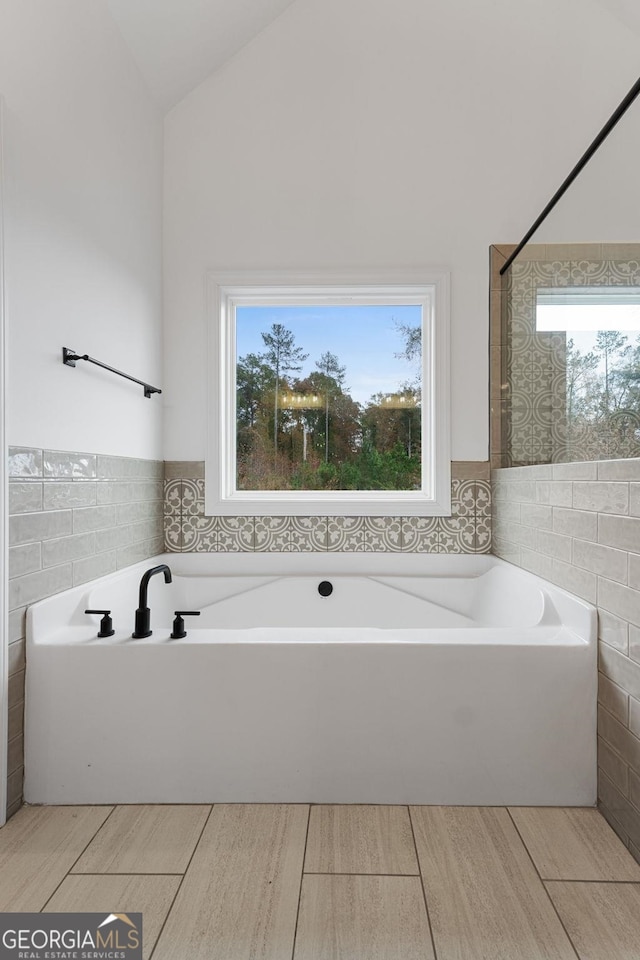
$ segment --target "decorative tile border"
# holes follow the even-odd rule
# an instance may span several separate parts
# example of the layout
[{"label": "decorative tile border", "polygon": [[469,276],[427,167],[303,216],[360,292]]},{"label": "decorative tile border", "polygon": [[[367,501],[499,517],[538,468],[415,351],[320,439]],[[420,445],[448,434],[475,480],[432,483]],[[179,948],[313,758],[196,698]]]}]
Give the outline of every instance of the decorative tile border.
[{"label": "decorative tile border", "polygon": [[170,463],[165,482],[165,502],[164,513],[165,549],[170,552],[379,552],[488,553],[491,549],[491,494],[488,463],[464,462],[452,464],[452,517],[341,517],[329,516],[297,517],[207,517],[204,511],[204,463]]}]

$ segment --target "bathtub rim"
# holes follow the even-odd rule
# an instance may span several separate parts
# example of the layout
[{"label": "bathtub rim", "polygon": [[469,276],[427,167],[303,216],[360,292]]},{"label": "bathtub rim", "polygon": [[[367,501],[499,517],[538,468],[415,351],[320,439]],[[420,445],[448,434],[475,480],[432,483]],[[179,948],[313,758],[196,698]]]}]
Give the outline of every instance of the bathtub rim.
[{"label": "bathtub rim", "polygon": [[[149,567],[166,562],[176,576],[273,576],[277,578],[292,576],[338,576],[342,575],[371,577],[416,576],[422,575],[445,579],[479,577],[494,568],[504,568],[509,575],[529,583],[549,596],[560,616],[560,626],[566,626],[588,646],[597,647],[597,611],[594,605],[556,585],[493,555],[449,554],[424,555],[420,554],[344,553],[311,554],[264,552],[227,554],[163,553],[74,587],[33,604],[27,610],[26,648],[44,643],[42,622],[49,607],[56,623],[64,622],[63,610],[70,610],[75,598],[91,591],[98,584],[107,584],[124,576],[140,577]],[[515,628],[494,626],[488,628],[501,631]],[[468,627],[469,630],[479,630],[483,627]],[[436,628],[425,627],[425,632]],[[290,628],[263,628],[269,630]]]}]

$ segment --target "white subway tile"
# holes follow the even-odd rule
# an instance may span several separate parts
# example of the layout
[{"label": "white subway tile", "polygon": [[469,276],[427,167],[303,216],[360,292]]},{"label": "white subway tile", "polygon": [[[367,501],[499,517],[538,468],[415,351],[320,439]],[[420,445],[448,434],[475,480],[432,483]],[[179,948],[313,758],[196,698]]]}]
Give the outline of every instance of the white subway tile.
[{"label": "white subway tile", "polygon": [[567,562],[571,562],[572,554],[572,538],[551,532],[551,531],[539,529],[537,532],[537,550],[541,553]]},{"label": "white subway tile", "polygon": [[597,462],[588,461],[582,462],[558,463],[553,465],[553,478],[556,480],[580,480],[589,481],[597,479]]},{"label": "white subway tile", "polygon": [[602,643],[599,646],[599,662],[601,672],[633,697],[640,699],[640,665],[606,644]]},{"label": "white subway tile", "polygon": [[635,698],[629,698],[629,728],[636,737],[640,737],[640,700],[636,700]]},{"label": "white subway tile", "polygon": [[629,694],[599,671],[598,678],[598,702],[624,725],[627,726],[629,714]]},{"label": "white subway tile", "polygon": [[624,459],[604,461],[598,461],[598,480],[604,480],[635,481],[640,481],[640,458],[634,459]]},{"label": "white subway tile", "polygon": [[629,510],[629,487],[628,483],[608,482],[574,482],[573,487],[573,508],[622,515],[627,514]]},{"label": "white subway tile", "polygon": [[548,580],[553,580],[553,559],[523,547],[521,550],[520,563],[519,565],[524,569],[538,576]]},{"label": "white subway tile", "polygon": [[637,552],[640,548],[640,518],[636,518],[604,514],[598,514],[598,542],[632,552]]},{"label": "white subway tile", "polygon": [[598,578],[598,605],[633,624],[640,625],[640,591],[636,591],[626,586],[604,578]]},{"label": "white subway tile", "polygon": [[520,522],[525,525],[535,527],[539,529],[551,530],[553,525],[552,508],[550,505],[535,503],[524,503],[520,505]]},{"label": "white subway tile", "polygon": [[580,539],[596,541],[598,537],[598,515],[591,512],[553,507],[553,532]]},{"label": "white subway tile", "polygon": [[597,574],[622,583],[627,583],[628,553],[590,541],[573,539],[573,564]]},{"label": "white subway tile", "polygon": [[536,484],[536,502],[548,504],[554,506],[571,507],[573,500],[572,483],[569,481],[554,480],[552,481],[538,481]]},{"label": "white subway tile", "polygon": [[553,563],[553,582],[591,603],[595,604],[597,593],[597,580],[596,575],[554,558]]},{"label": "white subway tile", "polygon": [[629,652],[629,625],[626,621],[599,607],[598,610],[598,637],[604,642],[626,654]]}]

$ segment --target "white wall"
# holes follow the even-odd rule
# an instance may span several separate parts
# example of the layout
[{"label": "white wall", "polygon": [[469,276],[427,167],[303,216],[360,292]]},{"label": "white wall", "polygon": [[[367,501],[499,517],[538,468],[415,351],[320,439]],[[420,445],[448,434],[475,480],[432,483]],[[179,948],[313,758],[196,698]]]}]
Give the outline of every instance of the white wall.
[{"label": "white wall", "polygon": [[9,443],[141,457],[161,457],[162,398],[145,399],[141,389],[85,363],[74,370],[61,364],[61,348],[68,345],[162,387],[161,290],[162,117],[146,91],[122,39],[101,0],[0,0],[0,92],[5,98],[7,316],[9,332]]},{"label": "white wall", "polygon": [[[209,268],[395,267],[443,264],[452,271],[453,459],[486,459],[488,443],[488,248],[490,243],[517,242],[637,76],[637,37],[591,0],[392,0],[298,0],[221,71],[209,78],[170,113],[165,124],[165,367],[166,405],[165,456],[169,459],[202,459],[206,448],[204,273]],[[613,149],[601,159],[587,205],[566,201],[544,240],[637,241],[637,202],[620,202],[613,217],[602,181],[621,178]],[[631,137],[637,163],[640,128],[637,105]]]}]

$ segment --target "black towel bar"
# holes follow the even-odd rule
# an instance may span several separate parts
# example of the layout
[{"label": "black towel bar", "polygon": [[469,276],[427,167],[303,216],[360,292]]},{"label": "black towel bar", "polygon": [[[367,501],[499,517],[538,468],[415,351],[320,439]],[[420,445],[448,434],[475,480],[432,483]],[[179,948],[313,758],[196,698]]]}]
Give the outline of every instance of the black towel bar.
[{"label": "black towel bar", "polygon": [[144,390],[144,396],[149,399],[153,393],[161,394],[162,390],[108,365],[85,354],[84,355],[78,354],[68,348],[63,347],[62,352],[63,364],[70,366],[75,367],[78,360],[82,360],[87,361],[142,386]]}]

